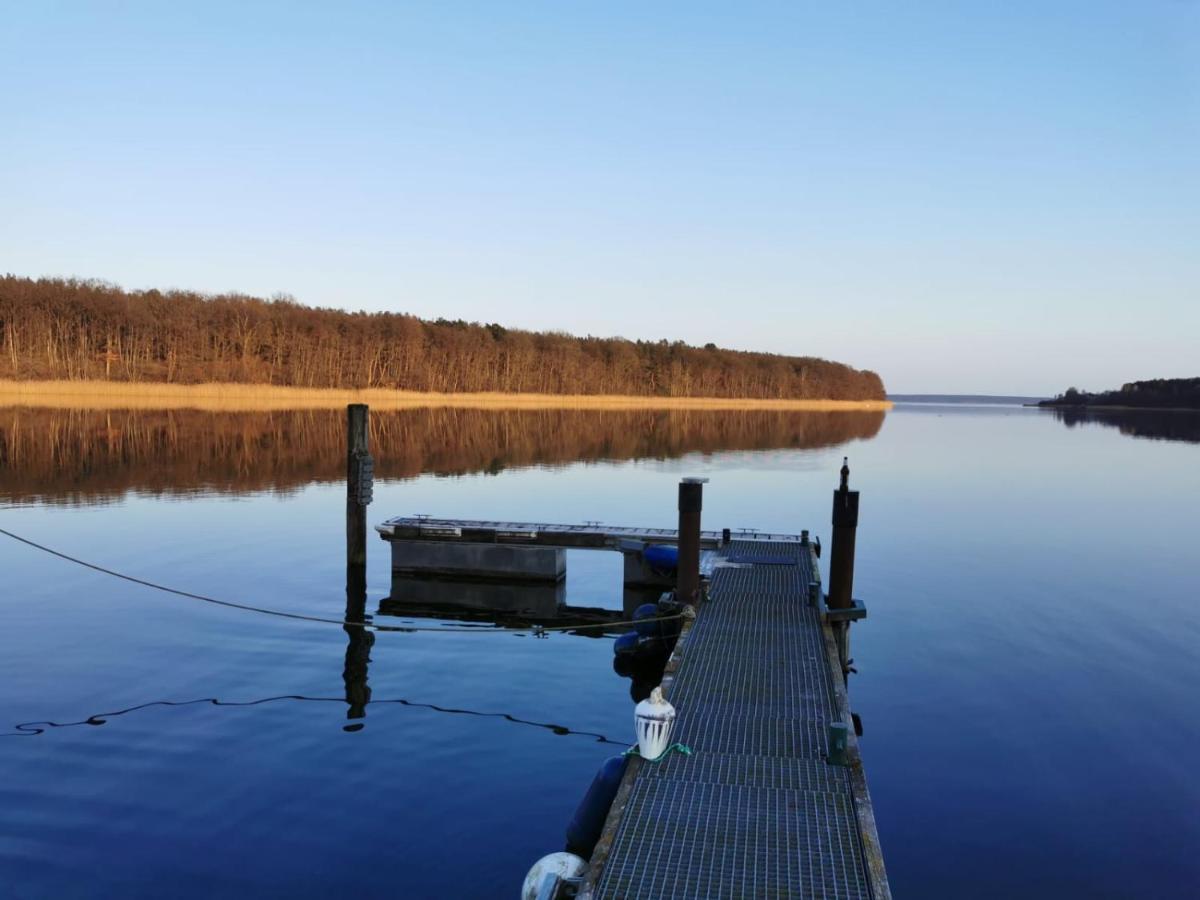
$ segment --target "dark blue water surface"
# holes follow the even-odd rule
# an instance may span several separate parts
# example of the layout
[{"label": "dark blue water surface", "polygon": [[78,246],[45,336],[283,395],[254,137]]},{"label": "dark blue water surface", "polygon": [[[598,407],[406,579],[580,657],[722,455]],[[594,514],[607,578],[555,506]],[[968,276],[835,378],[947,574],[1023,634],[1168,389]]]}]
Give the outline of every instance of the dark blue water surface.
[{"label": "dark blue water surface", "polygon": [[[1200,448],[1187,421],[1174,418],[1164,441],[1147,422],[1063,421],[1048,412],[1014,407],[899,406],[884,418],[802,414],[629,416],[476,413],[448,421],[376,415],[379,472],[371,521],[407,514],[674,527],[677,478],[706,475],[705,527],[810,528],[828,540],[830,495],[844,452],[863,495],[856,586],[870,617],[853,631],[852,703],[866,724],[862,746],[891,883],[897,897],[1132,897],[1200,895],[1200,548]],[[564,826],[600,762],[633,738],[629,684],[611,672],[611,637],[380,633],[366,649],[340,627],[275,619],[162,594],[77,567],[0,537],[0,772],[0,895],[16,897],[240,896],[513,897],[532,861],[562,847]],[[77,413],[0,409],[0,527],[122,571],[217,597],[341,619],[346,603],[338,414]],[[571,552],[568,603],[621,609],[620,560],[615,554]],[[373,613],[392,590],[386,545],[371,540],[367,610]],[[363,719],[346,703],[371,692]]]}]

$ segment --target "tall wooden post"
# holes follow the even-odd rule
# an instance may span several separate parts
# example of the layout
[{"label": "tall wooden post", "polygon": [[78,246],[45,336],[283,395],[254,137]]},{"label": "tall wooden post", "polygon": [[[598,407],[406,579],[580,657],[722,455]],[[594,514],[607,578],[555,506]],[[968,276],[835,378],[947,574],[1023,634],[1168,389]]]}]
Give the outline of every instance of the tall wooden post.
[{"label": "tall wooden post", "polygon": [[839,488],[833,494],[832,524],[833,528],[830,564],[830,587],[828,595],[828,606],[834,609],[843,609],[852,607],[852,596],[856,535],[859,505],[859,492],[850,490],[848,486],[849,471],[848,458],[844,458]]},{"label": "tall wooden post", "polygon": [[676,599],[682,603],[696,604],[699,596],[699,567],[702,500],[703,484],[708,480],[701,478],[684,478],[679,485],[678,502],[679,523],[678,532],[678,557]]},{"label": "tall wooden post", "polygon": [[364,404],[350,404],[347,408],[347,505],[346,509],[347,567],[365,567],[367,559],[366,542],[366,496],[369,492],[369,486],[364,484],[364,460],[369,460],[368,441],[369,407]]},{"label": "tall wooden post", "polygon": [[[830,580],[827,601],[829,609],[850,609],[853,605],[852,595],[853,585],[856,535],[859,506],[859,492],[850,490],[848,484],[849,473],[848,458],[844,458],[839,487],[833,494],[832,527],[832,544],[830,556]],[[841,622],[835,626],[843,666],[849,666],[848,622]]]}]

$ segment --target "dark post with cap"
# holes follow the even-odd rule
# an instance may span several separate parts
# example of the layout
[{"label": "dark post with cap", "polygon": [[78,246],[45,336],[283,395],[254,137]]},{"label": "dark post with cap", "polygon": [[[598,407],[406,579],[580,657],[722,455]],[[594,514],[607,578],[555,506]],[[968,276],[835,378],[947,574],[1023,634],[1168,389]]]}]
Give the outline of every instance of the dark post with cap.
[{"label": "dark post with cap", "polygon": [[[848,483],[849,475],[848,458],[844,458],[840,473],[840,486],[833,494],[832,529],[832,543],[829,568],[830,580],[827,604],[830,609],[848,609],[854,606],[852,597],[856,535],[859,505],[859,492],[850,490]],[[848,674],[851,661],[849,655],[849,622],[840,622],[833,625],[843,668]]]},{"label": "dark post with cap", "polygon": [[703,483],[708,479],[686,478],[679,484],[678,503],[679,520],[678,537],[678,560],[676,598],[681,602],[695,604],[698,598],[699,588],[700,539]]},{"label": "dark post with cap", "polygon": [[346,511],[347,567],[365,567],[367,559],[366,540],[366,506],[363,479],[365,475],[363,461],[369,459],[368,448],[369,407],[364,404],[349,404],[347,408],[347,502]]},{"label": "dark post with cap", "polygon": [[830,558],[830,580],[827,604],[832,609],[845,609],[853,606],[852,601],[856,532],[858,522],[859,492],[850,490],[848,486],[849,471],[848,458],[844,458],[839,488],[833,493],[832,526],[832,544]]}]

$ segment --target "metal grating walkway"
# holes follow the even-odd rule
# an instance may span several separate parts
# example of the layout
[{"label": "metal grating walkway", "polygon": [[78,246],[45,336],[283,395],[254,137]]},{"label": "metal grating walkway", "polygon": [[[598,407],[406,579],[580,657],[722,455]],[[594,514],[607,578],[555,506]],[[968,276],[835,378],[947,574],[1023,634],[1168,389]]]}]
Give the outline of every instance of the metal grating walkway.
[{"label": "metal grating walkway", "polygon": [[831,667],[819,612],[805,603],[812,561],[807,547],[789,543],[735,541],[723,552],[727,561],[757,555],[770,557],[759,564],[718,565],[713,571],[710,596],[685,641],[668,697],[679,711],[675,739],[692,747],[693,756],[672,755],[658,765],[640,764],[592,895],[596,898],[840,898],[872,898],[849,769],[826,764],[827,724],[838,719]]}]

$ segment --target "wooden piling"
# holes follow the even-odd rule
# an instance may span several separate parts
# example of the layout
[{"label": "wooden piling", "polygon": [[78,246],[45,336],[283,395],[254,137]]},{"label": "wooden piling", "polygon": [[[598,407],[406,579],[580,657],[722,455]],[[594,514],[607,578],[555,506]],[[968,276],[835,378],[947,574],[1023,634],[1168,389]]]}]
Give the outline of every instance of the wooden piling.
[{"label": "wooden piling", "polygon": [[859,504],[859,492],[849,490],[848,485],[849,470],[848,461],[844,459],[840,485],[833,495],[832,526],[832,545],[830,557],[830,582],[827,602],[830,609],[844,609],[852,607],[852,597],[856,534]]},{"label": "wooden piling", "polygon": [[703,483],[708,479],[686,478],[679,484],[678,503],[679,520],[676,598],[682,603],[696,604],[699,594],[699,577]]},{"label": "wooden piling", "polygon": [[[832,543],[829,568],[830,577],[827,604],[830,609],[848,609],[853,607],[853,586],[856,534],[859,505],[859,492],[850,490],[848,484],[849,474],[848,459],[844,458],[839,487],[833,493],[832,527]],[[834,627],[839,652],[844,669],[850,666],[849,622],[839,622]]]},{"label": "wooden piling", "polygon": [[370,491],[364,480],[371,477],[369,467],[363,464],[368,460],[369,407],[364,404],[349,404],[347,408],[347,487],[346,526],[347,546],[345,631],[348,639],[343,672],[348,724],[343,728],[348,731],[360,730],[364,725],[356,720],[364,719],[370,699],[368,671],[374,634],[358,623],[364,622],[366,615],[366,540],[367,532],[366,507]]},{"label": "wooden piling", "polygon": [[347,500],[346,511],[347,567],[365,567],[367,559],[366,540],[367,533],[366,506],[363,502],[360,481],[362,474],[361,460],[368,456],[369,407],[364,404],[349,404],[347,408]]}]

